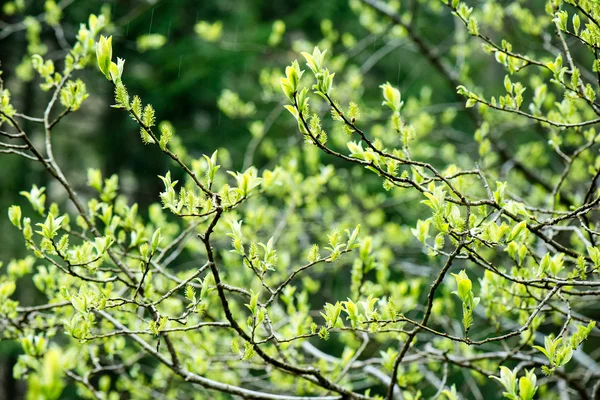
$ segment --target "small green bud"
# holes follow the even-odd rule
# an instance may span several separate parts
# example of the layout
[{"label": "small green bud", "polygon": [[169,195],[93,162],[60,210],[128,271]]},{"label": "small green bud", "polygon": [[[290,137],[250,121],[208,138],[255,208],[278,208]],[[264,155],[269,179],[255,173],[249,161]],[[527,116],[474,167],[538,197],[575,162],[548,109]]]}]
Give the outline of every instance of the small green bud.
[{"label": "small green bud", "polygon": [[22,214],[20,206],[19,206],[14,205],[9,208],[8,213],[9,219],[12,224],[19,229],[22,229],[21,220]]},{"label": "small green bud", "polygon": [[106,38],[105,36],[101,35],[99,40],[96,45],[96,52],[98,65],[101,71],[106,77],[107,79],[111,80],[111,74],[110,74],[112,54],[112,36]]},{"label": "small green bud", "polygon": [[395,112],[399,112],[403,104],[401,100],[401,95],[399,90],[395,88],[388,82],[380,86],[383,91],[383,96],[385,100],[381,105],[386,105],[391,108]]}]

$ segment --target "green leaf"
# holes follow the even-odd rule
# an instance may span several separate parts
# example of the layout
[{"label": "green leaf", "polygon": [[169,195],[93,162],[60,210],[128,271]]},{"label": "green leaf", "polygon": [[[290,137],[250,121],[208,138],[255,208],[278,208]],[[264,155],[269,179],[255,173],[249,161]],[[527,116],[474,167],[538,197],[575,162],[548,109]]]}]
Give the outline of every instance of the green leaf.
[{"label": "green leaf", "polygon": [[527,230],[527,225],[526,221],[521,221],[512,229],[507,239],[508,242],[521,239],[522,236],[526,234]]},{"label": "green leaf", "polygon": [[401,109],[404,103],[401,100],[400,91],[392,86],[389,82],[387,82],[379,87],[383,90],[383,96],[385,101],[381,104],[388,106],[392,111],[396,112],[400,112]]},{"label": "green leaf", "polygon": [[508,397],[507,395],[512,396],[513,400],[518,400],[517,393],[517,387],[516,372],[512,371],[506,367],[502,366],[500,368],[500,376],[499,378],[495,376],[490,376],[490,378],[494,379],[501,383],[505,390],[504,395]]},{"label": "green leaf", "polygon": [[21,222],[22,214],[20,206],[14,205],[9,207],[8,214],[10,222],[21,231],[22,228]]},{"label": "green leaf", "polygon": [[107,38],[101,35],[99,40],[96,44],[96,50],[97,62],[101,72],[105,75],[108,80],[111,80],[110,69],[112,57],[112,36]]},{"label": "green leaf", "polygon": [[596,267],[600,266],[600,250],[596,247],[589,247],[588,245],[587,249],[588,255],[591,259],[594,264],[595,268]]},{"label": "green leaf", "polygon": [[153,255],[157,250],[160,243],[163,239],[162,235],[161,234],[161,230],[159,227],[154,233],[151,240],[151,251]]},{"label": "green leaf", "polygon": [[572,18],[572,21],[575,35],[577,35],[579,34],[580,26],[580,19],[579,15],[575,14],[574,14]]},{"label": "green leaf", "polygon": [[530,370],[525,372],[527,374],[519,379],[519,392],[520,400],[532,400],[537,390],[537,386],[536,385],[537,379],[534,372],[534,368]]}]

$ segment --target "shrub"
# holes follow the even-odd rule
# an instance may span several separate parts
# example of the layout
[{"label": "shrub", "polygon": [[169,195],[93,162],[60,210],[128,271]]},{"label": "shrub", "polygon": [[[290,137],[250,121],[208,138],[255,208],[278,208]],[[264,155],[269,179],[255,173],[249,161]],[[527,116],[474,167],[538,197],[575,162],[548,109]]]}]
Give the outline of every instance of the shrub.
[{"label": "shrub", "polygon": [[[600,6],[593,1],[548,1],[544,13],[513,3],[506,11],[523,32],[539,39],[536,46],[501,39],[493,1],[476,11],[464,2],[425,2],[432,13],[452,13],[466,33],[464,53],[483,51],[505,70],[502,90],[490,94],[471,78],[466,64],[459,71],[421,35],[411,10],[403,13],[378,0],[351,1],[367,30],[408,40],[466,104],[464,110],[476,147],[441,144],[437,131],[451,131],[457,117],[449,108],[438,118],[427,111],[432,93],[424,90],[420,97],[404,98],[398,88],[388,82],[381,84],[381,106],[362,102],[360,72],[345,63],[345,54],[331,58],[328,50],[316,47],[288,65],[280,82],[287,109],[304,144],[286,150],[273,166],[253,166],[230,172],[224,149],[195,158],[176,135],[176,122],[161,121],[152,105],[128,90],[126,61],[113,54],[112,37],[103,36],[107,17],[92,15],[79,31],[76,42],[60,63],[36,53],[30,62],[51,98],[41,118],[20,114],[13,105],[9,89],[1,88],[0,150],[39,163],[68,195],[68,203],[58,205],[42,186],[23,193],[32,208],[9,207],[8,219],[22,235],[30,257],[10,262],[0,283],[3,340],[18,340],[24,350],[13,370],[16,377],[27,380],[30,398],[60,398],[67,383],[76,383],[80,396],[87,398],[147,398],[159,392],[170,398],[238,397],[268,399],[391,398],[468,398],[470,391],[495,391],[495,379],[508,399],[556,398],[559,392],[574,391],[579,398],[598,397],[596,353],[583,353],[582,344],[597,329],[590,301],[598,298],[600,251],[597,245],[600,163],[595,126],[600,122],[599,86]],[[78,110],[89,94],[78,72],[96,65],[114,91],[114,111],[129,115],[149,153],[160,150],[171,166],[159,177],[165,187],[146,213],[119,191],[119,179],[90,168],[83,196],[60,166],[52,150],[54,128]],[[256,112],[254,101],[227,89],[218,102],[228,116],[246,118]],[[43,304],[23,305],[14,299],[18,279],[27,275],[45,298]],[[43,130],[44,142],[21,126],[25,119]],[[264,137],[267,121],[251,125],[256,139]],[[400,218],[386,214],[385,206],[401,207]],[[286,26],[278,22],[275,44],[279,43]]]}]

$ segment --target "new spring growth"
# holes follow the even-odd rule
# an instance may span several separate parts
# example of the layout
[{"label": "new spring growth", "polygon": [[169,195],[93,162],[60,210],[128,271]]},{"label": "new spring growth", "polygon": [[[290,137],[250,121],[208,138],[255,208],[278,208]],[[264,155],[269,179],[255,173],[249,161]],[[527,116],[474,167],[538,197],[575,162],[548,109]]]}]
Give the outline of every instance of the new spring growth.
[{"label": "new spring growth", "polygon": [[398,89],[394,88],[389,82],[387,82],[379,87],[383,90],[383,95],[385,100],[381,105],[387,106],[391,108],[394,113],[399,113],[404,103],[401,100],[401,95]]},{"label": "new spring growth", "polygon": [[563,337],[554,338],[549,336],[546,337],[544,343],[544,347],[538,346],[532,346],[536,349],[542,352],[548,359],[550,366],[543,365],[542,372],[547,375],[553,374],[556,369],[568,363],[573,356],[573,352],[580,346],[582,342],[586,340],[595,326],[595,321],[591,321],[587,326],[583,325],[578,325],[576,332],[573,333],[569,340],[563,340]]},{"label": "new spring growth", "polygon": [[451,274],[455,277],[457,284],[457,291],[451,292],[457,295],[462,300],[463,308],[463,324],[465,328],[465,334],[466,336],[473,321],[472,314],[475,307],[479,304],[480,298],[474,298],[472,290],[472,283],[466,274],[465,270],[461,270],[459,274]]},{"label": "new spring growth", "polygon": [[125,60],[120,58],[117,59],[117,63],[112,62],[112,36],[108,37],[101,35],[99,40],[96,45],[96,52],[98,65],[101,71],[109,81],[116,83],[120,82],[124,67]]},{"label": "new spring growth", "polygon": [[105,36],[101,35],[99,40],[96,45],[96,52],[98,65],[101,72],[110,80],[109,72],[112,56],[112,36],[106,38]]},{"label": "new spring growth", "polygon": [[525,375],[518,379],[518,386],[517,383],[517,369],[512,371],[506,367],[502,366],[500,368],[500,377],[490,376],[490,378],[497,380],[503,387],[505,391],[503,393],[504,397],[515,400],[532,400],[537,390],[537,378],[533,369],[529,370],[525,370]]},{"label": "new spring growth", "polygon": [[283,106],[294,116],[298,123],[299,130],[304,134],[308,133],[300,117],[300,113],[306,114],[308,111],[308,89],[304,88],[298,91],[298,84],[304,72],[300,68],[296,59],[291,66],[287,66],[285,71],[287,76],[280,78],[281,87],[283,92],[293,105],[287,105]]},{"label": "new spring growth", "polygon": [[294,100],[294,95],[297,91],[299,81],[305,71],[301,71],[298,63],[295,59],[291,66],[287,66],[285,70],[286,76],[285,78],[280,78],[281,87],[285,95],[293,102]]},{"label": "new spring growth", "polygon": [[314,47],[312,55],[306,52],[301,52],[302,56],[306,59],[307,65],[316,76],[322,69],[324,57],[327,52],[327,49],[321,52],[318,47]]},{"label": "new spring growth", "polygon": [[8,213],[9,219],[12,224],[19,229],[22,229],[21,221],[22,217],[22,214],[21,207],[16,205],[11,205],[13,206],[9,207]]},{"label": "new spring growth", "polygon": [[301,53],[308,63],[306,63],[317,79],[317,84],[312,86],[315,93],[326,99],[326,96],[330,94],[333,87],[333,79],[336,73],[330,73],[328,69],[323,68],[323,63],[324,57],[328,50],[321,52],[319,48],[315,47],[312,55],[305,52]]}]

